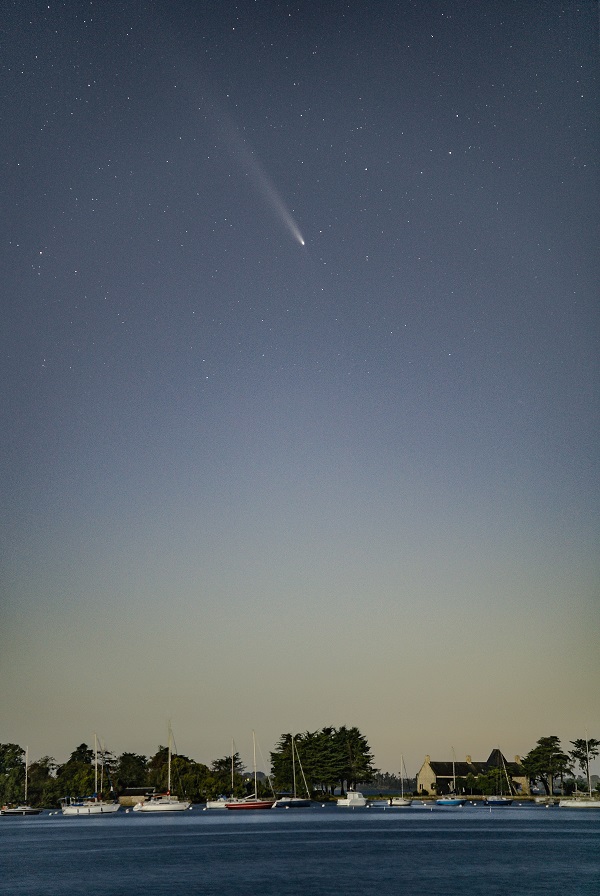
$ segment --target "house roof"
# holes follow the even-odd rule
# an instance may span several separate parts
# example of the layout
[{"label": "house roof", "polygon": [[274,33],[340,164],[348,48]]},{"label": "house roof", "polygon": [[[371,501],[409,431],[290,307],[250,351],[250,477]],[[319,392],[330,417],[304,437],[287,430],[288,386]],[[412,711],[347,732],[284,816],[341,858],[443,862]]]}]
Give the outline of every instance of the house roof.
[{"label": "house roof", "polygon": [[453,765],[452,761],[430,761],[429,765],[437,777],[452,778],[453,774],[457,777],[465,777],[470,774],[477,775],[486,773],[492,769],[505,767],[510,776],[525,776],[525,771],[519,763],[513,762],[507,762],[499,749],[494,749],[486,761],[455,761]]}]

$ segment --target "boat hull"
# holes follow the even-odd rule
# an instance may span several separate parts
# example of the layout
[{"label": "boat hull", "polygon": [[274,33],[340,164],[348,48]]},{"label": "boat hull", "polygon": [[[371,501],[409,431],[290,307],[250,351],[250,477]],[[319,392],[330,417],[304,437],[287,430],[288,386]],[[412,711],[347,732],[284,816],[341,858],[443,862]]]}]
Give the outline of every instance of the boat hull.
[{"label": "boat hull", "polygon": [[238,802],[232,802],[226,803],[226,809],[231,810],[250,810],[269,809],[273,807],[275,800],[242,800]]},{"label": "boat hull", "polygon": [[591,809],[600,809],[600,799],[591,798],[587,798],[566,798],[559,801],[558,806],[564,808],[573,808],[580,809],[584,808]]},{"label": "boat hull", "polygon": [[337,806],[343,807],[362,808],[367,806],[367,800],[361,793],[354,791],[348,793],[346,797],[337,800]]},{"label": "boat hull", "polygon": [[467,801],[466,799],[456,798],[450,798],[446,799],[442,798],[437,800],[436,801],[436,805],[448,807],[460,807],[464,806]]},{"label": "boat hull", "polygon": [[184,811],[191,808],[191,801],[179,800],[175,798],[162,798],[158,797],[144,802],[139,802],[133,807],[133,811],[145,813],[169,812],[178,811]]},{"label": "boat hull", "polygon": [[307,798],[291,797],[289,798],[283,798],[279,799],[273,804],[273,808],[283,808],[287,809],[302,808],[308,808],[312,806],[312,800]]},{"label": "boat hull", "polygon": [[18,806],[16,807],[3,807],[0,811],[0,815],[5,816],[28,816],[39,815],[42,810],[27,806]]},{"label": "boat hull", "polygon": [[499,796],[497,797],[489,797],[484,800],[484,805],[492,807],[498,807],[511,806],[513,802],[512,798],[507,798]]},{"label": "boat hull", "polygon": [[85,816],[108,815],[116,813],[120,808],[120,803],[98,801],[94,802],[88,802],[64,804],[61,808],[62,814],[66,816]]},{"label": "boat hull", "polygon": [[408,808],[412,806],[412,799],[400,797],[395,797],[390,799],[389,804],[390,807],[399,808]]}]

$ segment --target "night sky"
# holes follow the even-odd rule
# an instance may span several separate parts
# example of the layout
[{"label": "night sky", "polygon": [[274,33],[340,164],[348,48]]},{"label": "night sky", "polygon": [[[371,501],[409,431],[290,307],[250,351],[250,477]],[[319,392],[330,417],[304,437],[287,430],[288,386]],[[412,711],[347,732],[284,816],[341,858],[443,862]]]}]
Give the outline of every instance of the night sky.
[{"label": "night sky", "polygon": [[412,775],[425,755],[485,758],[498,744],[508,757],[528,752],[540,736],[599,737],[598,238],[598,5],[594,2],[427,0],[387,2],[184,2],[180,0],[5,2],[1,2],[1,336],[2,588],[0,741],[28,744],[32,759],[48,752],[62,761],[97,730],[112,750],[154,753],[171,718],[179,750],[204,763],[229,753],[232,735],[248,763],[253,727],[266,754],[281,733],[356,724],[370,741],[378,767],[398,772],[401,752]]}]

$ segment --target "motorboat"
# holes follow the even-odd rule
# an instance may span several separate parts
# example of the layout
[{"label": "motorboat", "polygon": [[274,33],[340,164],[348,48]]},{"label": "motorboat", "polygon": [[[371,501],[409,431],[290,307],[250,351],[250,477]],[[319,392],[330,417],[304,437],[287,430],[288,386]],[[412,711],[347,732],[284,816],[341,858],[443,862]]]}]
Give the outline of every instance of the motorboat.
[{"label": "motorboat", "polygon": [[337,806],[355,808],[359,808],[366,807],[368,801],[363,795],[363,794],[357,791],[348,791],[345,797],[339,798],[337,801]]}]

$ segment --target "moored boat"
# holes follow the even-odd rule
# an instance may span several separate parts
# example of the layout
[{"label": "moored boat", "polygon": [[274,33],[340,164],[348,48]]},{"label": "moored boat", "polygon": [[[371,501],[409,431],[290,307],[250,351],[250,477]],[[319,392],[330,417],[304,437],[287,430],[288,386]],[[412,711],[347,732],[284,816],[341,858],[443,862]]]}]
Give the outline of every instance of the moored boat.
[{"label": "moored boat", "polygon": [[251,795],[245,798],[227,802],[225,808],[229,810],[244,810],[269,809],[273,807],[275,801],[272,799],[261,800],[254,795]]},{"label": "moored boat", "polygon": [[[498,777],[499,793],[493,795],[489,795],[484,798],[484,805],[492,807],[508,807],[512,805],[513,801],[513,786],[506,767],[506,763],[502,753],[498,747],[495,754],[499,763],[498,768]],[[507,786],[509,795],[504,795],[503,790],[503,779],[505,779]]]},{"label": "moored boat", "polygon": [[404,763],[403,755],[401,755],[401,767],[400,771],[401,787],[401,792],[400,796],[390,798],[389,803],[390,807],[401,808],[408,808],[412,806],[413,799],[404,796],[404,779],[406,776],[406,771]]},{"label": "moored boat", "polygon": [[[594,797],[592,791],[590,771],[590,745],[586,734],[585,744],[587,781],[588,785],[588,793],[576,793],[570,797],[561,798],[558,804],[561,808],[582,809],[600,809],[600,796]],[[599,744],[594,740],[593,745]],[[597,748],[594,755],[597,755]]]},{"label": "moored boat", "polygon": [[580,809],[584,808],[593,809],[600,809],[600,798],[596,798],[590,795],[583,794],[577,796],[560,799],[558,805],[563,808],[573,808]]},{"label": "moored boat", "polygon": [[104,800],[98,792],[98,752],[97,735],[94,733],[94,793],[92,796],[75,798],[70,797],[66,797],[60,800],[62,814],[66,816],[110,815],[115,813],[120,809],[120,805],[116,799],[110,800]]},{"label": "moored boat", "polygon": [[337,806],[355,808],[359,808],[366,807],[368,801],[363,795],[363,794],[357,791],[348,791],[345,797],[339,798],[337,801]]},{"label": "moored boat", "polygon": [[39,815],[42,810],[28,805],[20,805],[14,806],[6,805],[1,807],[0,811],[0,815],[5,816],[28,816]]},{"label": "moored boat", "polygon": [[225,808],[229,810],[251,810],[268,809],[272,808],[275,802],[275,796],[271,799],[259,799],[258,796],[256,758],[256,742],[255,733],[253,730],[253,763],[254,785],[254,793],[242,799],[233,799],[226,802]]},{"label": "moored boat", "polygon": [[[272,808],[283,808],[287,809],[302,808],[307,808],[312,806],[312,802],[300,759],[298,754],[294,736],[292,734],[291,741],[292,763],[292,793],[283,795],[275,801]],[[304,783],[304,787],[307,797],[301,797],[297,795],[296,771],[296,760],[297,758]]]},{"label": "moored boat", "polygon": [[148,799],[137,803],[133,806],[133,811],[144,813],[161,812],[184,811],[191,808],[191,801],[184,799],[180,800],[177,795],[171,793],[171,771],[172,749],[172,731],[169,724],[168,733],[168,761],[167,784],[167,791],[163,793],[159,793],[151,794]]},{"label": "moored boat", "polygon": [[452,792],[445,796],[442,796],[436,800],[436,805],[447,807],[463,807],[467,801],[466,798],[459,797],[456,793],[455,757],[455,752],[453,747],[452,749]]},{"label": "moored boat", "polygon": [[16,806],[8,805],[3,806],[0,810],[0,815],[5,816],[33,816],[41,813],[41,809],[28,805],[28,747],[25,748],[25,768],[24,791],[24,803]]}]

